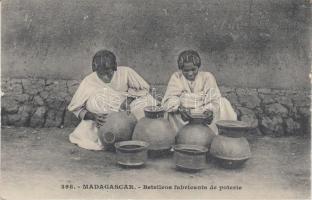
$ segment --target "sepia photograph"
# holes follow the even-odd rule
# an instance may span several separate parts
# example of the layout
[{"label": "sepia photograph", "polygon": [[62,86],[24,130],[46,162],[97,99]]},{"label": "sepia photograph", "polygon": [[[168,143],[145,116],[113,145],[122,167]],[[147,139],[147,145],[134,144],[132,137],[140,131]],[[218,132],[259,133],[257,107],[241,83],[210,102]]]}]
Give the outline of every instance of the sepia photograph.
[{"label": "sepia photograph", "polygon": [[311,82],[312,2],[308,0],[1,0],[1,38],[1,125],[0,200],[49,199],[180,199],[311,199]]}]

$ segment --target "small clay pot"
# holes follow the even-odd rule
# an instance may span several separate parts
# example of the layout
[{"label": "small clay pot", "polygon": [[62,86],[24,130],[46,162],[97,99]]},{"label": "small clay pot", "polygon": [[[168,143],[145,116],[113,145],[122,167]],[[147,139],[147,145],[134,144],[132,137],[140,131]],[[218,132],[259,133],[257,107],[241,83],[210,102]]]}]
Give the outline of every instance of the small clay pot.
[{"label": "small clay pot", "polygon": [[162,107],[158,106],[148,106],[144,108],[144,111],[145,117],[152,119],[163,118],[164,116],[165,111]]},{"label": "small clay pot", "polygon": [[191,145],[179,144],[174,146],[174,159],[176,167],[180,170],[191,171],[196,171],[204,169],[206,166],[206,155],[208,151],[209,150],[205,147],[196,145]]},{"label": "small clay pot", "polygon": [[117,163],[120,165],[124,166],[135,167],[144,165],[147,159],[147,149],[149,144],[143,141],[125,141],[116,143],[115,144]]}]

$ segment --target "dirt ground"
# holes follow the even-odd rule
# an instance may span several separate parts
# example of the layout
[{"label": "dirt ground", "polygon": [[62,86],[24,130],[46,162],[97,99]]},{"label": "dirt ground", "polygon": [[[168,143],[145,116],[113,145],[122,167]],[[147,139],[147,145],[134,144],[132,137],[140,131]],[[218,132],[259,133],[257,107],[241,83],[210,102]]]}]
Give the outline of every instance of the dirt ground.
[{"label": "dirt ground", "polygon": [[[115,154],[111,152],[85,150],[69,142],[68,136],[72,129],[60,129],[56,128],[46,129],[38,129],[3,127],[1,133],[2,144],[1,149],[1,199],[108,199],[121,198],[125,199],[138,198],[145,199],[149,198],[164,199],[210,199],[214,198],[223,199],[284,199],[289,198],[310,199],[310,137],[292,137],[282,138],[256,137],[251,140],[252,159],[248,160],[243,168],[232,170],[222,169],[212,161],[207,162],[207,168],[197,173],[180,172],[176,170],[171,156],[155,159],[149,159],[145,167],[133,169],[123,168],[115,164]],[[132,184],[136,189],[129,190],[125,189],[83,189],[83,184],[103,185],[118,184]],[[168,186],[181,185],[198,186],[205,185],[208,189],[143,189],[144,184]],[[224,189],[220,191],[220,186],[237,186],[231,189]],[[75,189],[61,189],[67,185],[72,185]],[[216,185],[216,189],[209,188]]]}]

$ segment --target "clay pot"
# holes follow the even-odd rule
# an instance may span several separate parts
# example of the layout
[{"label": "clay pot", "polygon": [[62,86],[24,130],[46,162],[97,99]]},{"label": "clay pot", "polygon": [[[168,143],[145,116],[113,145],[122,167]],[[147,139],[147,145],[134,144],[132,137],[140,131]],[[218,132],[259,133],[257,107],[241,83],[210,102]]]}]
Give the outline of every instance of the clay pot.
[{"label": "clay pot", "polygon": [[121,141],[123,142],[118,142],[114,145],[116,149],[116,159],[118,164],[124,166],[132,167],[136,167],[144,165],[147,159],[147,148],[149,144],[145,142],[141,141]]},{"label": "clay pot", "polygon": [[236,168],[241,166],[250,158],[251,154],[250,148],[249,144],[247,140],[244,136],[245,132],[249,131],[251,127],[249,127],[247,123],[236,121],[224,120],[216,122],[216,124],[219,130],[219,134],[213,139],[210,150],[210,153],[222,167],[227,168]]},{"label": "clay pot", "polygon": [[179,144],[174,146],[174,159],[177,169],[185,171],[197,171],[205,168],[206,166],[206,154],[208,150],[206,147],[195,145],[194,145]]},{"label": "clay pot", "polygon": [[209,150],[212,141],[215,135],[215,134],[207,125],[203,124],[206,118],[204,116],[200,115],[190,115],[191,119],[189,123],[180,130],[176,139],[176,143],[178,144],[182,144],[195,145],[207,147]]},{"label": "clay pot", "polygon": [[105,124],[99,128],[99,132],[98,132],[100,140],[106,149],[112,149],[115,142],[130,140],[132,136],[133,131],[137,122],[135,116],[124,111],[125,112],[116,112],[112,113],[107,116]]},{"label": "clay pot", "polygon": [[133,140],[137,140],[144,141],[150,144],[148,149],[151,151],[160,151],[169,150],[174,143],[176,134],[174,130],[170,126],[168,121],[164,119],[164,109],[161,107],[151,106],[147,106],[144,110],[145,114],[144,118],[140,119],[135,127],[132,138]]},{"label": "clay pot", "polygon": [[217,135],[214,139],[211,145],[210,154],[214,156],[216,158],[218,163],[223,167],[228,168],[235,168],[240,166],[241,165],[250,158],[251,154],[249,144],[245,137],[237,138],[225,137],[221,135]]},{"label": "clay pot", "polygon": [[225,120],[221,120],[217,122],[216,125],[218,128],[220,135],[223,135],[228,137],[235,138],[245,137],[249,130],[255,127],[251,127],[251,124],[243,121]]}]

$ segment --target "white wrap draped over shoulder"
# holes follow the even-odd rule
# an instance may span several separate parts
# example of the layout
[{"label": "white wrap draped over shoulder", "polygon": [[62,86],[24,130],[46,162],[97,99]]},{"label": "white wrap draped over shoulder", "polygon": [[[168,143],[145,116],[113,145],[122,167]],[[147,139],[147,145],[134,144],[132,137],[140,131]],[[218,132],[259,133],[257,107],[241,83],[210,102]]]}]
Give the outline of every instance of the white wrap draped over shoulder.
[{"label": "white wrap draped over shoulder", "polygon": [[[117,68],[110,83],[104,83],[97,75],[95,71],[83,79],[72,99],[68,107],[68,110],[74,113],[78,118],[87,111],[98,114],[108,114],[114,112],[118,112],[121,104],[129,96],[137,98],[130,104],[131,112],[135,115],[138,120],[144,117],[144,106],[152,105],[156,102],[154,99],[149,93],[149,84],[139,75],[132,69],[128,67],[120,67]],[[80,124],[75,129],[69,136],[69,140],[81,147],[92,150],[101,150],[104,148],[99,139],[98,134],[98,129],[95,122],[91,120],[81,120]]]},{"label": "white wrap draped over shoulder", "polygon": [[165,95],[163,99],[162,103],[168,114],[168,119],[172,127],[178,132],[187,123],[182,120],[181,116],[178,111],[179,106],[182,105],[188,108],[205,111],[206,110],[211,110],[214,114],[214,118],[212,122],[209,126],[216,134],[218,134],[218,130],[215,124],[216,121],[221,120],[236,120],[237,116],[229,101],[225,98],[221,96],[221,94],[214,77],[210,72],[205,72],[199,71],[194,81],[190,81],[185,78],[181,71],[177,71],[170,78]]}]

